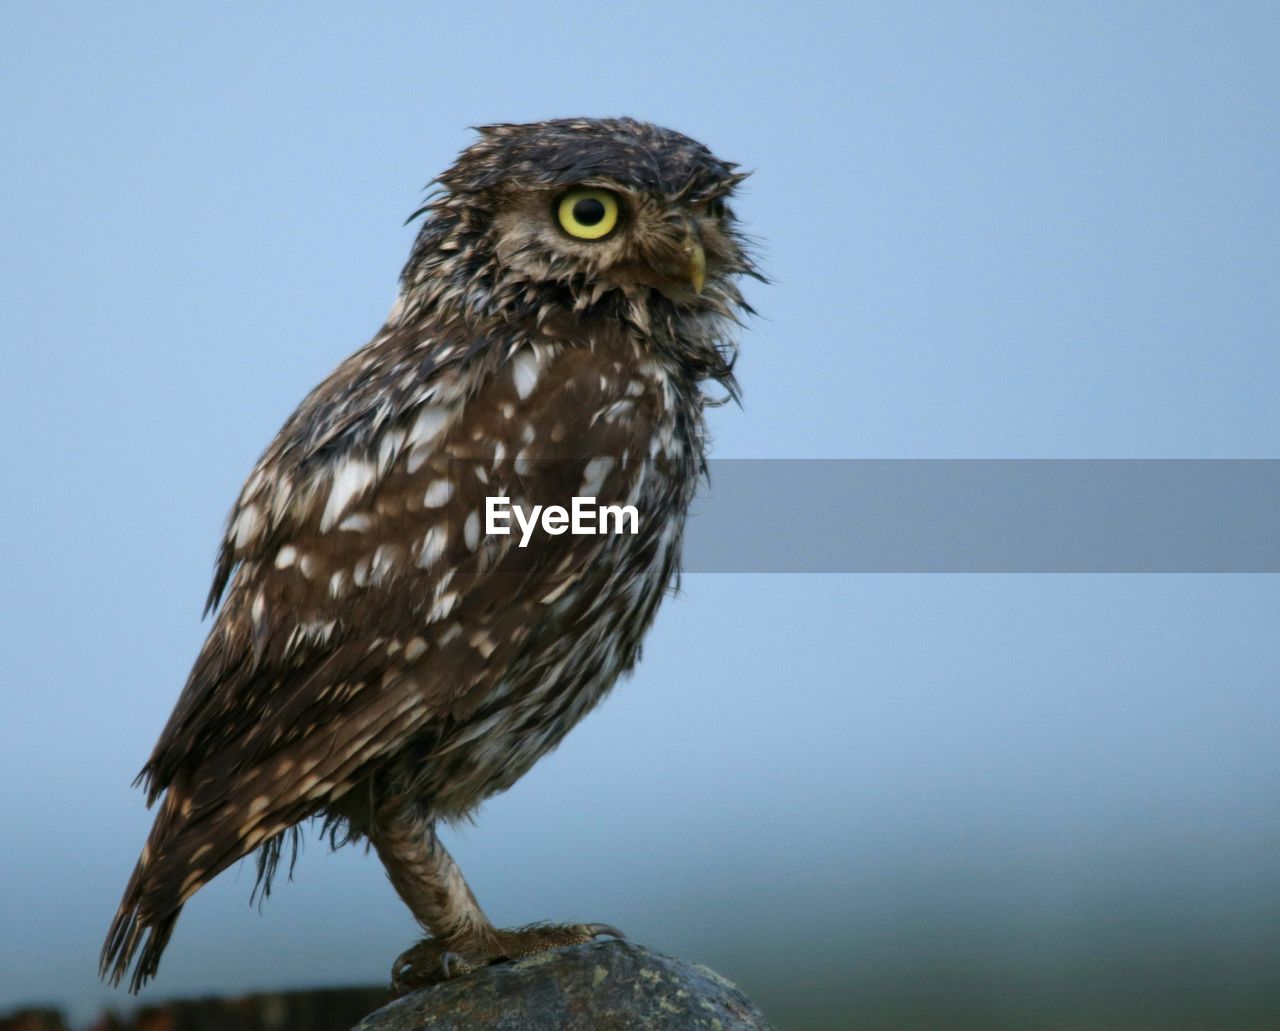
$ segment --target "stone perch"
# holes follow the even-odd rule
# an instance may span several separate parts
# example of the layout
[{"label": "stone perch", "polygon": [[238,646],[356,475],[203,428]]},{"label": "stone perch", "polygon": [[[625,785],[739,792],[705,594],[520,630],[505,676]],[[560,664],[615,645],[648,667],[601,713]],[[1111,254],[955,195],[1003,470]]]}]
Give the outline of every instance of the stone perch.
[{"label": "stone perch", "polygon": [[492,1028],[502,1031],[543,1031],[550,1028],[571,1031],[625,1031],[632,1029],[715,1029],[719,1031],[755,1031],[771,1027],[761,1012],[734,985],[707,968],[675,959],[627,942],[610,940],[545,951],[508,963],[500,963],[446,983],[413,992],[365,1017],[352,1031],[457,1031]]}]

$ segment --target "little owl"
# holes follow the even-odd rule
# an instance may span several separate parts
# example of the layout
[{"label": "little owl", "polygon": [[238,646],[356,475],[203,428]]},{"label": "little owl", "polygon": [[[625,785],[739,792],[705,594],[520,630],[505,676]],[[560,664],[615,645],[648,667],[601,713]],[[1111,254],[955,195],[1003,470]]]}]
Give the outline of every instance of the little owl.
[{"label": "little owl", "polygon": [[[541,925],[500,931],[489,922],[439,838],[436,823],[461,818],[524,775],[637,662],[642,636],[678,572],[684,519],[706,459],[708,384],[733,395],[733,328],[746,306],[735,280],[756,274],[726,202],[743,176],[687,136],[635,120],[573,120],[491,125],[436,182],[386,325],[304,399],[254,467],[231,511],[207,604],[218,616],[140,778],[159,811],[104,944],[100,970],[116,984],[130,972],[134,991],[154,975],[184,903],[219,872],[257,849],[258,890],[266,891],[287,843],[296,850],[300,821],[320,816],[333,844],[367,840],[428,938],[396,960],[391,978],[398,989],[454,976],[495,961],[617,932],[603,924]],[[529,510],[587,497],[638,511],[637,531],[585,535],[544,528],[521,548],[519,536],[487,532],[486,503],[496,496]]]}]

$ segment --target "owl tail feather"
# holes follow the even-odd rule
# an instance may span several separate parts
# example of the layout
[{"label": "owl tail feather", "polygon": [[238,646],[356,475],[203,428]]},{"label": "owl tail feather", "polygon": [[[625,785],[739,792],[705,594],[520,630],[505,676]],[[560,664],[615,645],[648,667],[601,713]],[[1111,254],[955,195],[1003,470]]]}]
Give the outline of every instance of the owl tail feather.
[{"label": "owl tail feather", "polygon": [[99,975],[113,986],[119,985],[137,958],[129,984],[129,991],[136,993],[157,971],[161,955],[169,940],[185,900],[177,898],[169,885],[158,884],[152,870],[154,859],[160,856],[174,828],[175,820],[181,806],[181,794],[171,787],[164,800],[109,930],[100,956]]}]

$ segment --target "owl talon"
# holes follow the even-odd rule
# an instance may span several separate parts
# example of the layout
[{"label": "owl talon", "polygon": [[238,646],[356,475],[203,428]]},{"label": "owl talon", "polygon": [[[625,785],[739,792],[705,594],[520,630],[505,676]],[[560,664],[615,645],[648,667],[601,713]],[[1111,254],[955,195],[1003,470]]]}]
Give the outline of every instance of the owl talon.
[{"label": "owl talon", "polygon": [[390,985],[393,995],[398,996],[419,988],[449,980],[471,969],[457,952],[446,949],[441,941],[428,938],[401,954],[393,964]]},{"label": "owl talon", "polygon": [[539,924],[514,930],[496,930],[485,938],[462,941],[426,938],[397,958],[392,968],[391,989],[396,996],[421,988],[460,978],[485,966],[518,959],[549,949],[586,943],[603,936],[626,941],[624,933],[607,923],[565,925]]}]

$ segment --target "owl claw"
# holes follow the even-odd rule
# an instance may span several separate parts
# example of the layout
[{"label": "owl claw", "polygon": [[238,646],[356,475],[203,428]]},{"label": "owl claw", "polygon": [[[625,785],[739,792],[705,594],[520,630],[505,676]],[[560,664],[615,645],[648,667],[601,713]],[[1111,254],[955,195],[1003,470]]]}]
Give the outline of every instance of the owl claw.
[{"label": "owl claw", "polygon": [[457,978],[483,965],[484,961],[476,962],[456,951],[445,948],[443,942],[428,938],[408,950],[397,959],[392,968],[391,987],[393,994],[398,996],[415,989]]},{"label": "owl claw", "polygon": [[495,930],[486,938],[475,940],[455,939],[448,941],[428,937],[400,956],[392,966],[391,989],[398,996],[419,988],[460,978],[485,966],[521,958],[544,950],[589,942],[603,936],[626,940],[624,933],[607,923],[565,925],[539,924],[514,930]]},{"label": "owl claw", "polygon": [[458,953],[450,951],[446,951],[441,954],[440,961],[441,971],[444,979],[448,980],[454,977],[458,967],[462,963],[462,958]]}]

